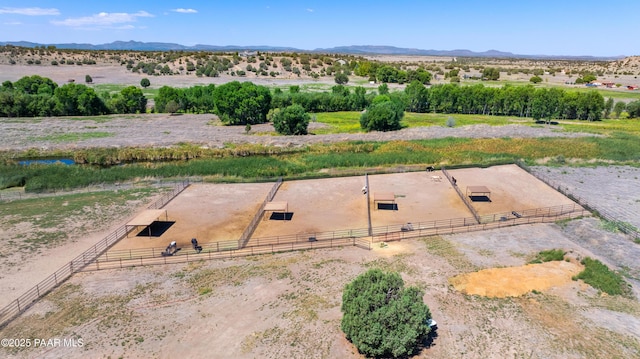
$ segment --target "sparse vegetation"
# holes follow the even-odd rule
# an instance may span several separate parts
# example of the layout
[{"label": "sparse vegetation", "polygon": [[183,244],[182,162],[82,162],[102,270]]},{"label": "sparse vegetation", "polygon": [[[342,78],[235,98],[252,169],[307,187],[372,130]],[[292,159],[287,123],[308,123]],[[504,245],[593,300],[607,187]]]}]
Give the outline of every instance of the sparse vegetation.
[{"label": "sparse vegetation", "polygon": [[631,291],[630,286],[626,283],[621,275],[609,269],[608,267],[598,260],[587,257],[580,262],[586,267],[583,271],[573,278],[576,280],[582,280],[596,289],[610,295],[620,295],[627,296],[631,295]]},{"label": "sparse vegetation", "polygon": [[564,257],[566,253],[563,249],[554,249],[542,251],[537,254],[534,259],[529,262],[534,264],[537,263],[541,263],[553,261],[560,261],[564,260]]}]

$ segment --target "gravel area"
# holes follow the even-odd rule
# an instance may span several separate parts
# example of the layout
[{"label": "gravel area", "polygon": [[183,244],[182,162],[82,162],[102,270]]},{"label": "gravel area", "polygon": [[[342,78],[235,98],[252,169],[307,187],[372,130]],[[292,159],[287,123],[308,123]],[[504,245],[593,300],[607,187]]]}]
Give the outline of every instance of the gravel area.
[{"label": "gravel area", "polygon": [[538,166],[530,168],[536,176],[547,178],[556,188],[560,187],[565,192],[570,194],[593,207],[597,210],[621,221],[629,223],[640,229],[640,193],[636,190],[640,184],[640,168],[626,166],[572,167],[545,167]]},{"label": "gravel area", "polygon": [[[102,147],[151,146],[169,146],[186,142],[196,143],[211,147],[221,147],[228,143],[256,143],[279,146],[302,146],[309,143],[326,143],[361,140],[369,141],[410,140],[452,137],[475,138],[489,138],[512,137],[523,138],[546,137],[578,137],[595,135],[563,131],[559,126],[533,127],[521,125],[491,126],[482,124],[456,127],[451,128],[438,126],[407,128],[399,131],[346,134],[336,134],[297,136],[276,136],[271,124],[254,125],[249,135],[244,132],[244,126],[223,126],[215,115],[186,115],[172,116],[165,114],[148,114],[150,115],[110,116],[75,118],[7,119],[0,121],[0,150],[25,150],[30,148],[49,149],[60,149]],[[326,125],[318,123],[310,123],[309,132]]]}]

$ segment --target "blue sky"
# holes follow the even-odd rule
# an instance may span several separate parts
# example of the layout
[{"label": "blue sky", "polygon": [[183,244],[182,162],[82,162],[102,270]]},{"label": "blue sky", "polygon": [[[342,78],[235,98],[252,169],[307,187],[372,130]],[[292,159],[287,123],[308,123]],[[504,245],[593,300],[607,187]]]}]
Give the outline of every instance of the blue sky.
[{"label": "blue sky", "polygon": [[190,45],[198,44],[219,45],[262,45],[294,47],[307,50],[350,45],[387,45],[401,47],[442,50],[465,49],[476,51],[497,50],[523,54],[612,56],[621,55],[640,55],[640,41],[636,40],[640,16],[640,0],[595,1],[591,0],[485,1],[453,1],[361,0],[236,1],[232,0],[188,1],[111,0],[59,1],[3,0],[0,4],[0,41],[28,41],[42,43],[66,43],[70,42],[100,44],[120,40],[168,42]]}]

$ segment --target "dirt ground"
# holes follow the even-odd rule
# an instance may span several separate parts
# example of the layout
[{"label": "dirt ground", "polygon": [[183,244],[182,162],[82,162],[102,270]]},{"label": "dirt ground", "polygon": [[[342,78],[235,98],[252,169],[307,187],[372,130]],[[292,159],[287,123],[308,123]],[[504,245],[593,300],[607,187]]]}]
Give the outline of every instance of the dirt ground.
[{"label": "dirt ground", "polygon": [[159,220],[175,222],[170,228],[159,237],[137,236],[126,237],[111,249],[116,250],[144,248],[163,248],[173,241],[177,243],[178,247],[191,247],[191,239],[196,237],[200,245],[213,242],[238,240],[272,187],[274,183],[228,184],[195,184],[191,185],[165,206],[168,219],[163,216]]},{"label": "dirt ground", "polygon": [[[179,247],[190,247],[190,238],[197,238],[200,244],[222,241],[238,240],[257,212],[273,183],[256,184],[193,184],[165,207],[168,220],[175,223],[159,237],[148,237],[141,231],[142,235],[127,237],[113,247],[114,251],[139,248],[163,248],[172,241],[176,241]],[[253,234],[250,244],[254,245],[276,237],[301,236],[305,238],[321,232],[352,230],[362,231],[368,229],[367,197],[361,192],[366,180],[364,176],[325,179],[286,181],[281,185],[274,198],[273,202],[287,202],[289,217],[286,221],[266,212]],[[418,227],[422,223],[452,219],[471,218],[472,214],[441,171],[427,172],[419,172],[373,175],[369,176],[371,219],[373,228],[411,223]],[[474,202],[477,211],[483,214],[489,214],[569,204],[571,201],[514,164],[481,169],[477,168],[459,169],[449,171],[452,176],[458,179],[458,185],[481,184],[489,186],[492,190],[491,203]],[[379,209],[374,201],[376,193],[394,193],[397,210]]]},{"label": "dirt ground", "polygon": [[474,168],[451,170],[451,175],[457,179],[457,184],[463,194],[467,194],[467,186],[486,186],[491,192],[489,202],[476,201],[472,202],[475,210],[481,215],[500,213],[530,209],[573,204],[571,200],[515,165],[505,165],[480,169]]},{"label": "dirt ground", "polygon": [[[399,271],[407,285],[416,285],[425,290],[424,298],[439,326],[436,338],[416,356],[422,358],[576,358],[637,357],[640,353],[640,306],[636,300],[602,296],[585,284],[569,279],[577,264],[564,262],[546,264],[543,271],[527,272],[525,263],[542,249],[563,248],[572,258],[598,256],[575,242],[580,235],[571,228],[549,223],[457,235],[396,242],[369,251],[353,247],[286,253],[228,260],[80,273],[0,332],[3,337],[82,339],[82,347],[42,347],[19,350],[1,349],[6,358],[48,358],[125,357],[170,358],[176,357],[251,358],[311,357],[318,358],[361,358],[340,332],[340,299],[343,286],[369,267]],[[490,289],[500,282],[504,291],[519,287],[541,273],[547,273],[552,280],[544,285],[528,285],[528,290],[511,297],[491,296]],[[450,282],[478,271],[486,280],[475,283],[476,288],[485,288],[485,295],[460,293]],[[600,231],[592,218],[574,221]]]}]

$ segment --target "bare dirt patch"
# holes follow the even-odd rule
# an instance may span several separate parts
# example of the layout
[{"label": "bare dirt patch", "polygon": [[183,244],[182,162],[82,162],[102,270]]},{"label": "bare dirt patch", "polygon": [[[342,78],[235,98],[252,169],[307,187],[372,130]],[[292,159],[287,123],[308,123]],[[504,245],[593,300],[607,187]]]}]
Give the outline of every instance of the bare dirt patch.
[{"label": "bare dirt patch", "polygon": [[584,267],[572,262],[557,261],[538,264],[531,264],[520,267],[494,268],[486,269],[477,272],[464,274],[454,277],[449,280],[455,289],[469,295],[478,295],[497,298],[512,297],[518,297],[533,291],[545,291],[552,287],[559,287],[572,282],[571,278],[579,273]]}]

